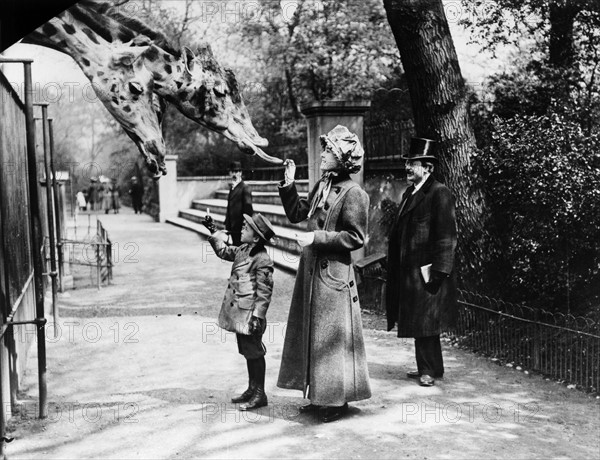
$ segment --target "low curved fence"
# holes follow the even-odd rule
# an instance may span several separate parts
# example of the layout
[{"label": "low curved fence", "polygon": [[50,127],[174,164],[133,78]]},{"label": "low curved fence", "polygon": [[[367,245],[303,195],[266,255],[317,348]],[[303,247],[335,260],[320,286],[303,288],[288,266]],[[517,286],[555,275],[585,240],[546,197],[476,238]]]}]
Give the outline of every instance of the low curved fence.
[{"label": "low curved fence", "polygon": [[581,389],[592,392],[598,392],[600,387],[600,324],[589,318],[531,308],[525,306],[508,303],[466,291],[460,291],[459,304],[459,318],[456,330],[452,334],[460,344],[482,354],[547,376],[576,386]]}]

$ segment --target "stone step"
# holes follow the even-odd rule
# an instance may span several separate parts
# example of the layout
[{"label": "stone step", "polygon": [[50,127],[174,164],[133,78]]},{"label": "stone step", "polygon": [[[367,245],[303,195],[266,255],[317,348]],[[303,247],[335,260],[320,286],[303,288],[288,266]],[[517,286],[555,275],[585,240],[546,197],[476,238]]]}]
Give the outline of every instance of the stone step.
[{"label": "stone step", "polygon": [[[293,229],[288,227],[273,225],[274,230],[276,237],[274,240],[273,246],[277,247],[291,254],[301,254],[301,247],[297,244],[295,236],[297,229]],[[183,218],[195,223],[200,224],[204,219],[206,215],[206,210],[193,209],[179,210],[179,217]],[[224,216],[220,214],[214,214],[211,209],[211,216],[215,224],[218,229],[224,229]]]},{"label": "stone step", "polygon": [[[276,266],[291,273],[295,274],[297,271],[300,258],[299,254],[293,254],[274,246],[267,246],[267,251]],[[193,231],[207,238],[211,234],[203,225],[181,217],[167,219],[166,222],[188,230]],[[215,216],[212,217],[216,220]]]},{"label": "stone step", "polygon": [[[281,205],[281,200],[278,191],[252,191],[252,198],[253,204],[262,204]],[[215,198],[218,199],[227,200],[229,190],[225,189],[215,191]],[[305,198],[308,196],[308,192],[299,192],[300,197]]]},{"label": "stone step", "polygon": [[[276,192],[280,181],[244,181],[250,187],[252,191],[267,191]],[[307,179],[300,179],[295,181],[298,192],[308,192],[308,186],[309,184]]]},{"label": "stone step", "polygon": [[[255,213],[260,213],[266,217],[274,226],[286,227],[306,231],[307,225],[306,221],[296,224],[290,223],[284,211],[283,206],[279,205],[265,204],[260,204],[258,203],[253,205],[253,209]],[[227,208],[227,201],[223,199],[201,199],[201,200],[192,200],[192,209],[204,211],[208,208],[213,216],[217,214],[225,215]]]}]

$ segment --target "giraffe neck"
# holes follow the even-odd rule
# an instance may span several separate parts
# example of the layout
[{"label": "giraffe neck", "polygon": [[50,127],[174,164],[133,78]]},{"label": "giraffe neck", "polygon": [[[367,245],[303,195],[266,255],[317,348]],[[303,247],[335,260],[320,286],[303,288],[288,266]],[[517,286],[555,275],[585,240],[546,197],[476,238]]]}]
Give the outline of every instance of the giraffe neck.
[{"label": "giraffe neck", "polygon": [[62,52],[72,57],[89,79],[97,76],[98,69],[106,65],[107,54],[106,49],[110,44],[86,26],[72,20],[72,16],[68,16],[63,13],[42,26],[24,39],[23,42],[51,48]]}]

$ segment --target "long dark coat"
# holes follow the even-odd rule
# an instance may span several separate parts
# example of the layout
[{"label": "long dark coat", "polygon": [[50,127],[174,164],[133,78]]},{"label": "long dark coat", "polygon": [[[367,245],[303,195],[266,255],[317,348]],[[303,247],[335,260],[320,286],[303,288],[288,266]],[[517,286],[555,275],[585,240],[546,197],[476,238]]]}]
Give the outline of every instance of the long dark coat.
[{"label": "long dark coat", "polygon": [[[325,205],[308,219],[308,230],[315,233],[314,243],[304,248],[299,264],[287,326],[281,365],[277,386],[281,388],[301,390],[310,399],[313,404],[325,406],[338,406],[350,401],[355,401],[369,398],[371,394],[363,337],[360,307],[351,256],[351,251],[362,247],[365,239],[369,201],[368,195],[355,183],[347,175],[333,183]],[[311,202],[319,184],[317,183],[307,199],[300,199],[294,184],[280,187],[279,191],[288,219],[294,223],[307,220]]]},{"label": "long dark coat", "polygon": [[243,214],[252,215],[253,213],[251,190],[245,182],[241,181],[228,193],[228,204],[226,212],[225,227],[231,234],[233,244],[237,246],[240,244],[241,231],[244,220],[243,218]]},{"label": "long dark coat", "polygon": [[[400,212],[390,232],[388,255],[388,273],[386,297],[388,326],[388,332],[398,322],[398,337],[425,337],[439,335],[444,327],[452,326],[456,318],[456,285],[454,273],[454,256],[457,243],[454,200],[450,190],[430,176],[414,196],[408,207],[402,206],[415,188],[410,186],[402,196]],[[424,281],[419,267],[432,264],[432,269],[447,275],[437,293],[431,295],[424,287]]]}]

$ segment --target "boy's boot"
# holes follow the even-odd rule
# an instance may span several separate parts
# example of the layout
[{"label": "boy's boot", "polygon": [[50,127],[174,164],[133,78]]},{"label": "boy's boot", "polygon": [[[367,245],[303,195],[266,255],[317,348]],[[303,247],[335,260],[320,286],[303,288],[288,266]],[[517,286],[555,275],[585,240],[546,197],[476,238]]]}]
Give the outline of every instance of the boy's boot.
[{"label": "boy's boot", "polygon": [[244,403],[249,401],[253,395],[255,391],[256,387],[256,381],[254,368],[251,360],[246,360],[247,365],[249,380],[249,384],[247,389],[240,395],[236,397],[232,398],[231,403]]},{"label": "boy's boot", "polygon": [[260,408],[260,407],[267,406],[268,402],[264,387],[266,366],[264,357],[259,358],[251,361],[254,368],[254,372],[256,384],[255,392],[247,403],[240,405],[239,410],[244,411]]}]

